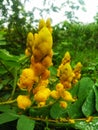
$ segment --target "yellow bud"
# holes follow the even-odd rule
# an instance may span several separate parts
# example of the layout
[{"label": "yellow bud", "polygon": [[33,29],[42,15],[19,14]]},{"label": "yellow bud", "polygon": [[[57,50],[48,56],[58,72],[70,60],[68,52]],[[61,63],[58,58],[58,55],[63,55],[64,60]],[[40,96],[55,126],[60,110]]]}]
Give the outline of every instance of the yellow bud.
[{"label": "yellow bud", "polygon": [[31,53],[28,48],[26,48],[25,53],[26,56],[31,56]]},{"label": "yellow bud", "polygon": [[70,58],[70,53],[67,51],[65,54],[63,60],[62,58],[62,63],[65,64],[69,62],[70,62],[71,56]]},{"label": "yellow bud", "polygon": [[34,39],[33,34],[32,32],[29,32],[27,36],[27,46],[28,46],[32,47],[34,43]]}]

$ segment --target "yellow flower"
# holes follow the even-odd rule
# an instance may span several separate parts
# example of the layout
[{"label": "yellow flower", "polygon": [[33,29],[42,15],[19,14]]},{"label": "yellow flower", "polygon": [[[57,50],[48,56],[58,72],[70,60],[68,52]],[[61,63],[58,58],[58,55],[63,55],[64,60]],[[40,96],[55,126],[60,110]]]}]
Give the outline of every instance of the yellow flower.
[{"label": "yellow flower", "polygon": [[62,108],[66,108],[67,106],[67,102],[63,101],[60,101],[60,105]]},{"label": "yellow flower", "polygon": [[17,103],[19,108],[25,110],[25,109],[30,107],[32,103],[31,102],[31,101],[28,96],[23,95],[19,95],[17,98]]},{"label": "yellow flower", "polygon": [[40,80],[38,84],[38,86],[43,86],[47,87],[47,86],[49,82],[49,80],[47,79],[45,80]]},{"label": "yellow flower", "polygon": [[70,63],[66,63],[65,66],[64,64],[60,70],[60,80],[64,80],[64,81],[69,79],[69,77],[71,81],[74,76],[74,74],[71,66]]},{"label": "yellow flower", "polygon": [[44,80],[48,79],[50,75],[50,71],[46,69],[45,70],[41,75],[41,79]]},{"label": "yellow flower", "polygon": [[59,92],[55,90],[52,90],[50,96],[51,94],[51,97],[55,99],[59,99],[60,97]]},{"label": "yellow flower", "polygon": [[47,87],[43,85],[39,85],[38,83],[38,86],[34,88],[33,89],[33,94],[35,94],[41,90],[46,88]]},{"label": "yellow flower", "polygon": [[49,88],[45,88],[43,89],[42,89],[35,94],[34,97],[35,101],[40,102],[45,102],[48,98],[50,94],[50,92]]},{"label": "yellow flower", "polygon": [[69,81],[62,81],[61,79],[61,83],[64,85],[64,89],[70,89],[72,85],[71,84]]},{"label": "yellow flower", "polygon": [[60,92],[64,90],[64,88],[63,84],[59,83],[56,85],[56,89],[59,93]]},{"label": "yellow flower", "polygon": [[70,101],[74,102],[75,100],[74,98],[73,100],[71,93],[67,91],[63,91],[61,94],[61,96],[64,100],[69,101]]},{"label": "yellow flower", "polygon": [[33,65],[33,70],[34,68],[35,75],[39,76],[45,71],[45,67],[39,62],[38,62],[34,64]]},{"label": "yellow flower", "polygon": [[33,69],[29,68],[27,68],[23,70],[21,75],[20,76],[19,82],[18,85],[20,89],[27,89],[29,92],[31,90],[34,83],[37,82],[38,79],[37,78],[34,73]]},{"label": "yellow flower", "polygon": [[72,82],[75,84],[76,83],[77,83],[81,76],[81,70],[82,66],[81,62],[78,62],[75,67],[73,71],[75,76],[74,77]]},{"label": "yellow flower", "polygon": [[52,58],[50,56],[46,56],[42,61],[42,64],[47,68],[51,66],[52,64]]}]

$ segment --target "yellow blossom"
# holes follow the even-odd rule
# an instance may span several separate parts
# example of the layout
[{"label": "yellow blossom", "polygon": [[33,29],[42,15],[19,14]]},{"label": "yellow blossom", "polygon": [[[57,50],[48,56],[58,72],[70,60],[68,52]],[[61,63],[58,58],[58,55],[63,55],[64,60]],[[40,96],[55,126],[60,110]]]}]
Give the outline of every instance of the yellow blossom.
[{"label": "yellow blossom", "polygon": [[45,88],[43,89],[42,89],[35,94],[34,97],[35,101],[40,102],[45,102],[48,98],[50,94],[50,92],[49,88]]},{"label": "yellow blossom", "polygon": [[59,83],[56,85],[56,89],[59,93],[60,92],[64,90],[64,88],[63,84]]},{"label": "yellow blossom", "polygon": [[61,96],[64,100],[69,101],[75,101],[75,99],[73,99],[71,93],[67,91],[63,91],[61,94]]},{"label": "yellow blossom", "polygon": [[25,110],[25,109],[30,107],[32,103],[31,102],[31,101],[28,96],[23,95],[19,95],[17,98],[17,103],[19,108]]},{"label": "yellow blossom", "polygon": [[37,82],[38,79],[37,78],[34,73],[34,72],[31,68],[27,68],[23,70],[21,75],[20,76],[19,82],[18,85],[20,89],[28,89],[29,92],[32,88],[34,83]]},{"label": "yellow blossom", "polygon": [[60,80],[68,80],[70,77],[70,81],[73,79],[74,75],[72,68],[70,64],[71,63],[65,63],[67,64],[63,65],[60,71]]},{"label": "yellow blossom", "polygon": [[51,66],[52,64],[52,57],[51,57],[47,55],[42,61],[42,65],[43,65],[47,68]]},{"label": "yellow blossom", "polygon": [[51,93],[51,97],[53,97],[55,99],[59,99],[60,97],[59,92],[55,90],[52,90]]}]

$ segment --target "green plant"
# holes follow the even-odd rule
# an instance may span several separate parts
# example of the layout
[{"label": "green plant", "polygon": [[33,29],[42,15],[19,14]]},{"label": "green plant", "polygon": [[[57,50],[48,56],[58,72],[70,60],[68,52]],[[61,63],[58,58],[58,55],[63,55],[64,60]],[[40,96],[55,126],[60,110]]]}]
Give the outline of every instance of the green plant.
[{"label": "green plant", "polygon": [[[87,57],[88,61],[84,63],[86,57],[85,58],[84,56],[84,62],[83,60],[83,53],[79,52],[78,53],[71,52],[72,54],[72,58],[75,62],[70,63],[70,57],[68,53],[67,52],[67,57],[65,56],[62,61],[61,67],[59,68],[60,76],[61,77],[57,77],[57,70],[58,66],[54,65],[55,66],[46,67],[47,70],[48,68],[51,74],[49,79],[49,83],[47,87],[51,91],[56,90],[55,92],[59,91],[59,98],[55,99],[53,97],[49,97],[47,101],[45,98],[46,104],[39,102],[39,100],[34,100],[34,91],[38,84],[33,84],[33,95],[32,92],[32,85],[30,89],[29,88],[28,90],[26,85],[20,84],[21,91],[18,87],[20,85],[16,83],[18,82],[19,84],[20,73],[22,73],[25,68],[29,68],[31,63],[30,61],[31,55],[36,56],[36,53],[33,52],[29,49],[32,49],[33,44],[31,44],[32,38],[31,40],[31,35],[30,33],[30,38],[27,43],[27,50],[30,52],[28,53],[30,57],[26,57],[24,54],[17,56],[11,54],[7,51],[3,49],[0,49],[0,67],[1,65],[0,72],[0,124],[2,129],[6,128],[4,124],[6,123],[9,124],[12,122],[15,126],[14,125],[14,129],[21,130],[21,129],[25,130],[42,129],[48,130],[46,129],[61,129],[63,128],[67,130],[74,129],[86,130],[89,129],[97,130],[98,128],[98,123],[97,125],[98,119],[98,87],[97,74],[98,70],[97,65],[98,65],[97,61],[97,57],[94,65],[89,63],[90,67],[88,65],[89,62],[95,62],[93,61],[89,61],[91,57],[92,60],[92,54]],[[67,103],[67,108],[65,103],[62,107],[60,106],[60,102],[63,101],[65,102],[64,94],[64,92],[62,97],[62,90],[64,90],[65,91],[59,83],[60,81],[62,82],[61,76],[64,78],[61,73],[64,73],[67,68],[67,75],[70,77],[63,80],[68,81],[72,84],[72,86],[68,91],[71,97],[72,101],[66,101]],[[79,61],[78,60],[83,61],[83,66],[82,75],[80,80],[75,84],[72,83],[73,72],[71,68],[70,70],[71,65],[74,71],[74,64]],[[18,108],[17,105],[17,96],[22,95],[28,95],[32,103],[32,106],[31,103],[30,103],[27,109],[25,107],[18,105]],[[40,63],[42,64],[43,59],[47,56],[45,54],[44,58],[42,52],[42,59],[36,59],[34,60],[38,60],[34,62],[32,58],[32,61],[33,65]],[[38,74],[37,72],[37,75],[38,77],[42,78],[42,73]],[[65,66],[65,62],[67,59],[67,66],[66,68]],[[51,30],[51,26],[46,26],[50,28],[47,28]],[[89,53],[85,50],[85,55]],[[59,65],[61,61],[58,61],[58,65]],[[42,25],[42,29],[43,27],[45,25]],[[80,53],[82,55],[79,57]],[[82,56],[82,59],[79,58]],[[60,85],[60,89],[57,85],[59,86]],[[44,92],[44,88],[42,92]],[[76,58],[77,53],[78,55]],[[60,49],[59,46],[58,49]],[[35,69],[34,66],[33,69]],[[93,78],[96,77],[96,79]],[[37,48],[36,46],[35,49]],[[34,52],[34,47],[33,50]],[[55,57],[56,59],[56,54]],[[22,81],[22,76],[21,79]]]}]

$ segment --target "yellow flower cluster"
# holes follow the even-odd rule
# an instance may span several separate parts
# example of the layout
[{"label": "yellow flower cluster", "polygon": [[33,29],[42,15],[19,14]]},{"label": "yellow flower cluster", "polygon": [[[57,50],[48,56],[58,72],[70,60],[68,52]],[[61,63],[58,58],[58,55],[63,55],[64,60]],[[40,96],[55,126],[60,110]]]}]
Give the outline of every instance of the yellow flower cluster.
[{"label": "yellow flower cluster", "polygon": [[53,97],[55,99],[60,99],[60,98],[65,101],[61,101],[60,102],[61,107],[66,108],[67,106],[67,102],[66,101],[70,101],[74,102],[75,100],[74,98],[73,100],[71,93],[65,90],[64,86],[62,85],[64,84],[58,83],[56,86],[56,90],[51,91],[51,97]]},{"label": "yellow flower cluster", "polygon": [[73,71],[75,75],[73,81],[73,83],[77,83],[81,76],[81,70],[82,66],[81,62],[78,62],[75,67]]},{"label": "yellow flower cluster", "polygon": [[[51,91],[48,87],[50,73],[49,68],[52,64],[52,58],[53,54],[52,47],[53,42],[52,35],[52,29],[50,19],[47,19],[46,22],[42,19],[39,21],[38,33],[33,34],[32,32],[28,33],[27,40],[27,47],[25,51],[25,54],[30,57],[30,64],[29,68],[27,68],[23,69],[18,82],[18,85],[21,90],[25,89],[28,91],[28,95],[30,95],[30,97],[33,97],[34,104],[36,104],[39,106],[44,106],[46,103],[49,97],[50,96],[55,99],[57,100],[60,99],[60,106],[64,108],[68,107],[67,106],[67,102],[70,101],[75,101],[72,96],[70,92],[65,89],[70,88],[71,88],[72,83],[75,83],[80,79],[81,75],[81,68],[82,66],[80,62],[79,61],[73,70],[70,64],[71,58],[69,52],[66,52],[61,64],[58,69],[57,77],[58,76],[61,82],[56,85],[56,89]],[[29,96],[23,95],[19,95],[17,98],[18,107],[24,110],[32,105],[31,100],[30,101]]]},{"label": "yellow flower cluster", "polygon": [[50,19],[47,19],[46,23],[42,18],[39,22],[39,32],[34,34],[30,32],[29,34],[28,32],[27,41],[27,47],[25,52],[26,54],[27,55],[31,57],[31,61],[30,68],[27,68],[23,70],[21,75],[20,78],[18,85],[21,88],[27,88],[28,91],[31,91],[33,84],[39,81],[40,80],[44,80],[48,79],[50,75],[50,71],[48,69],[52,64],[52,58],[53,54],[52,47],[53,42],[52,37],[52,29],[50,21]]},{"label": "yellow flower cluster", "polygon": [[60,79],[60,81],[64,86],[65,89],[70,89],[72,85],[72,83],[75,83],[80,79],[81,75],[81,71],[82,65],[79,61],[73,70],[70,64],[71,58],[69,52],[66,52],[64,58],[63,57],[62,62],[58,69],[57,75]]},{"label": "yellow flower cluster", "polygon": [[[48,69],[52,64],[52,58],[53,54],[52,47],[53,42],[52,35],[52,30],[51,23],[50,19],[47,19],[46,22],[42,19],[39,22],[38,33],[32,34],[34,33],[29,32],[27,38],[27,47],[25,51],[25,54],[30,57],[31,63],[30,62],[30,67],[23,70],[20,76],[20,78],[18,82],[18,85],[20,89],[27,89],[31,94],[31,91],[34,97],[35,102],[36,101],[39,106],[41,106],[45,105],[46,101],[48,98],[50,94],[50,90],[51,89],[47,88],[48,83],[48,79],[50,75],[50,71]],[[19,106],[21,106],[21,101],[22,101],[19,97],[17,101],[18,102],[18,106],[21,108],[24,108]]]}]

